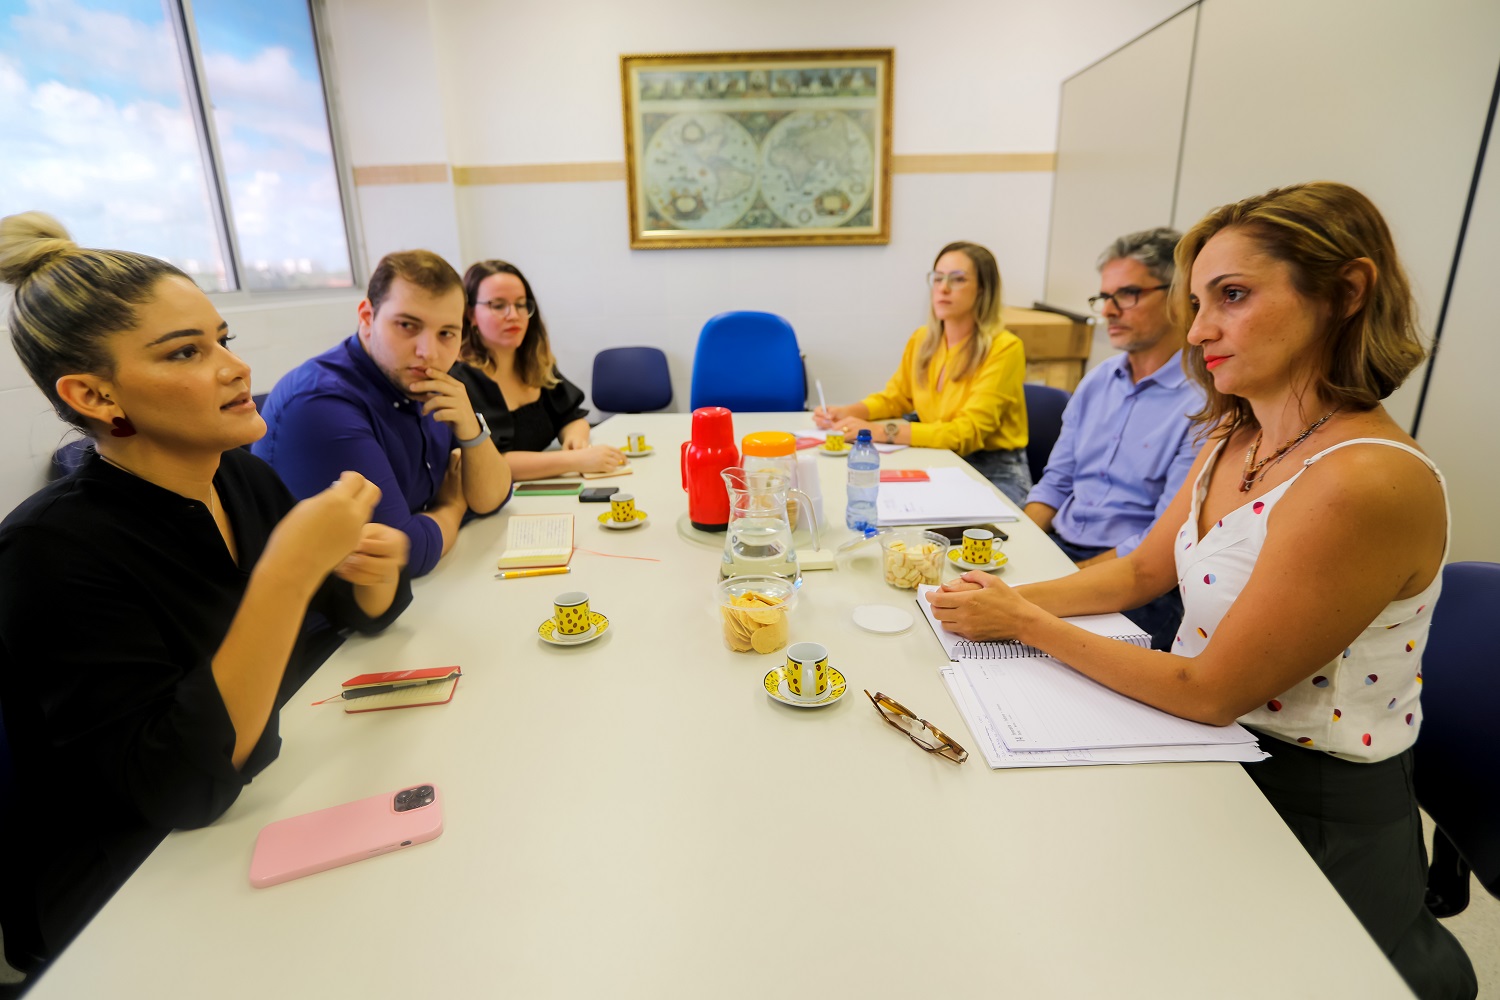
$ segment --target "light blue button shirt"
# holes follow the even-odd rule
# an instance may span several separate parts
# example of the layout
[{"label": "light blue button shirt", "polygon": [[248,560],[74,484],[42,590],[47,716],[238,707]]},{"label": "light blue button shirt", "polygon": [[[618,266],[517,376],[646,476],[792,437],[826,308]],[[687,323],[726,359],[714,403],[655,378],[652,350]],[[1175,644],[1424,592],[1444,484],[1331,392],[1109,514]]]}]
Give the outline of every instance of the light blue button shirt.
[{"label": "light blue button shirt", "polygon": [[1186,416],[1204,405],[1202,390],[1182,371],[1180,351],[1153,374],[1133,384],[1126,355],[1115,356],[1086,374],[1065,409],[1062,428],[1043,476],[1026,498],[1057,509],[1052,531],[1077,546],[1116,548],[1121,557],[1135,549],[1181,487],[1201,444]]}]

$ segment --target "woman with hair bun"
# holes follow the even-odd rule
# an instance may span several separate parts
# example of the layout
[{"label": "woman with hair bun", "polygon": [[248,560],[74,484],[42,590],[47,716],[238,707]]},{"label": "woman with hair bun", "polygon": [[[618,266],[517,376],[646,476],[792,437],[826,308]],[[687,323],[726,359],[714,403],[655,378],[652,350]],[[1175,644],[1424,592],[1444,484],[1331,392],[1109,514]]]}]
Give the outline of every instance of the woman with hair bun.
[{"label": "woman with hair bun", "polygon": [[[870,429],[874,441],[953,450],[964,458],[1021,509],[1032,485],[1026,454],[1028,426],[1023,389],[1025,370],[1024,348],[1019,338],[1003,327],[1001,312],[1001,276],[993,254],[981,245],[960,241],[943,246],[926,278],[930,290],[928,323],[910,335],[899,367],[884,390],[857,403],[816,409],[812,416],[818,427],[839,429],[851,438],[861,429]],[[915,412],[919,421],[908,421],[904,415]]]},{"label": "woman with hair bun", "polygon": [[[1177,244],[1173,305],[1190,322],[1185,366],[1206,391],[1206,406],[1195,415],[1208,438],[1178,494],[1136,551],[1057,580],[1011,589],[991,575],[969,574],[929,596],[936,616],[965,639],[1018,639],[1043,650],[1104,685],[1178,716],[1217,725],[1238,721],[1257,733],[1270,758],[1244,767],[1418,997],[1471,999],[1478,992],[1474,972],[1461,946],[1424,906],[1427,864],[1412,783],[1413,748],[1421,723],[1421,663],[1448,549],[1448,502],[1442,475],[1380,404],[1422,360],[1409,287],[1385,220],[1365,195],[1343,184],[1319,182],[1280,189],[1211,211]],[[1170,653],[1104,642],[1059,618],[1129,609],[1180,584],[1185,613]]]},{"label": "woman with hair bun", "polygon": [[336,627],[378,632],[410,603],[404,535],[369,520],[380,491],[356,473],[346,473],[323,493],[296,504],[270,468],[241,448],[266,432],[251,396],[248,366],[229,349],[228,327],[208,298],[181,271],[164,261],[134,253],[79,248],[52,217],[29,212],[0,220],[0,279],[15,287],[8,321],[16,354],[61,417],[92,438],[93,446],[78,471],[33,495],[0,523],[0,702],[14,770],[13,816],[0,829],[0,922],[10,964],[33,972],[61,950],[169,831],[212,823],[279,753],[278,708],[304,678],[318,652],[303,631],[304,618],[317,611]]}]

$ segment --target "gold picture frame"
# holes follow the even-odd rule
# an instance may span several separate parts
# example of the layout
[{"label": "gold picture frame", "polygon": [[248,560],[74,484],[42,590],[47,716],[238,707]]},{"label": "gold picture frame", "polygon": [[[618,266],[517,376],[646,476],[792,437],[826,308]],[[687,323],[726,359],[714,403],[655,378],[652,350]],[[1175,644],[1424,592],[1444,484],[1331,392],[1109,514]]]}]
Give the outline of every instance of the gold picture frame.
[{"label": "gold picture frame", "polygon": [[697,53],[620,56],[631,247],[635,249],[814,245],[889,244],[893,48],[877,49]]}]

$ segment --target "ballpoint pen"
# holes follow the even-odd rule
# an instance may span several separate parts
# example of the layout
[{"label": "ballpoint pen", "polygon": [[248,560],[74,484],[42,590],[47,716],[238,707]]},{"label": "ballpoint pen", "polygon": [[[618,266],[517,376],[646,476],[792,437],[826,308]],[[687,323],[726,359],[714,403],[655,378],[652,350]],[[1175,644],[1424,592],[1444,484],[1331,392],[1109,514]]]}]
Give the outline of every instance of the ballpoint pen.
[{"label": "ballpoint pen", "polygon": [[500,572],[495,574],[495,579],[511,579],[529,577],[565,574],[570,572],[570,567],[555,567],[517,570]]},{"label": "ballpoint pen", "polygon": [[826,400],[822,384],[820,379],[815,379],[815,385],[818,395],[820,408],[826,415],[827,409]]}]

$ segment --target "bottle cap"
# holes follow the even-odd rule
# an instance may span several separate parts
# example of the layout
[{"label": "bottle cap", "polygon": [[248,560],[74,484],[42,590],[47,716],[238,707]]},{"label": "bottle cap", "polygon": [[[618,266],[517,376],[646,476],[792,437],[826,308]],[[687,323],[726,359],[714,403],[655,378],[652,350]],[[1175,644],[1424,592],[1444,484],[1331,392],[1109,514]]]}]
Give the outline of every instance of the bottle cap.
[{"label": "bottle cap", "polygon": [[868,442],[872,441],[871,431],[867,428],[858,430],[857,442]]},{"label": "bottle cap", "polygon": [[791,433],[772,431],[748,433],[742,440],[742,451],[745,456],[766,457],[778,457],[794,455],[796,451],[796,437]]}]

